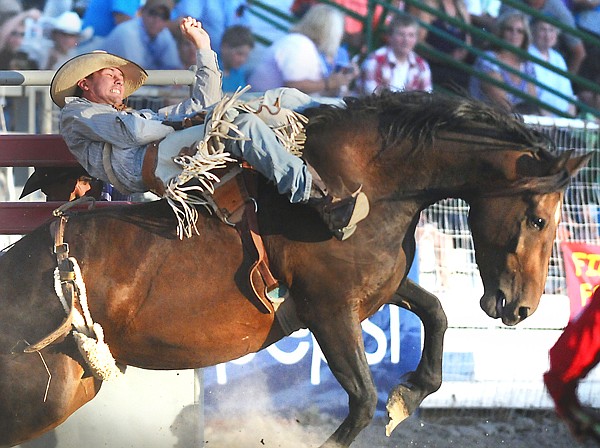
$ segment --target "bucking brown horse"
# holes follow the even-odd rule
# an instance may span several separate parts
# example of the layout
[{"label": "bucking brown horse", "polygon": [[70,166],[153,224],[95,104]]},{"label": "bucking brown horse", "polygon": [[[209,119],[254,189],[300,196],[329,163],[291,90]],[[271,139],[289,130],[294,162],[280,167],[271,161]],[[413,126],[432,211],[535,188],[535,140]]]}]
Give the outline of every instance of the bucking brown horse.
[{"label": "bucking brown horse", "polygon": [[[422,209],[446,197],[462,198],[470,204],[469,221],[484,289],[480,307],[491,317],[513,326],[535,312],[544,288],[550,254],[560,215],[563,193],[569,181],[588,160],[589,156],[555,155],[550,143],[515,117],[468,99],[417,92],[383,94],[360,99],[347,98],[345,107],[323,106],[310,110],[304,157],[316,168],[334,193],[342,197],[362,186],[371,203],[371,213],[346,242],[333,238],[310,207],[291,204],[269,184],[263,182],[256,197],[259,223],[273,275],[288,286],[296,311],[296,328],[304,327],[313,332],[333,373],[349,396],[349,414],[323,446],[347,448],[372,418],[378,398],[365,355],[360,323],[387,302],[416,312],[426,328],[420,365],[390,392],[388,433],[419,406],[425,397],[440,387],[443,336],[447,320],[437,298],[405,278],[415,253],[414,234]],[[80,267],[92,319],[103,327],[106,340],[117,363],[151,369],[182,369],[209,366],[261,350],[285,336],[277,318],[257,304],[247,291],[245,253],[237,231],[201,210],[197,225],[200,235],[181,240],[175,236],[176,220],[164,200],[151,203],[95,210],[70,216],[63,237]],[[27,347],[55,330],[66,316],[54,287],[55,245],[49,223],[26,236],[0,257],[0,446],[13,445],[33,438],[53,428],[96,395],[101,385],[80,355],[70,333],[37,352],[23,352]]]}]

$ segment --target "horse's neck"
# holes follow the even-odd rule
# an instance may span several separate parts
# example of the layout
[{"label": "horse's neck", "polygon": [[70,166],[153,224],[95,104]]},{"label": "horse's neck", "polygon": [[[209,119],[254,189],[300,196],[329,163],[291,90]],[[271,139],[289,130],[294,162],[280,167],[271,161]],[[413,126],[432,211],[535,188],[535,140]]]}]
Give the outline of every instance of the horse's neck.
[{"label": "horse's neck", "polygon": [[439,136],[420,163],[420,167],[414,175],[417,179],[416,184],[438,196],[435,200],[447,197],[462,197],[462,193],[475,190],[484,190],[499,182],[516,178],[517,160],[523,154],[504,144],[486,136],[467,136],[447,133]]}]

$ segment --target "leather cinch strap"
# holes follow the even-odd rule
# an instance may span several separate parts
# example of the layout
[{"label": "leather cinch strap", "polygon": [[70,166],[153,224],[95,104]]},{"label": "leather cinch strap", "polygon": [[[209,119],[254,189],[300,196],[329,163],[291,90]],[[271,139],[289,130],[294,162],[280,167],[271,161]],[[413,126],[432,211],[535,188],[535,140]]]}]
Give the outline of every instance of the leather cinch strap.
[{"label": "leather cinch strap", "polygon": [[50,229],[54,237],[54,250],[57,261],[61,286],[64,298],[69,302],[65,305],[68,307],[67,315],[58,328],[40,340],[26,347],[23,351],[25,353],[33,353],[41,350],[63,336],[69,333],[71,329],[73,318],[72,310],[75,305],[75,294],[76,296],[74,281],[75,275],[69,257],[69,244],[64,242],[64,234],[68,216],[64,215],[60,215],[58,221],[53,222]]},{"label": "leather cinch strap", "polygon": [[158,157],[158,148],[160,141],[154,142],[147,145],[146,152],[143,160],[142,169],[142,179],[146,187],[151,191],[163,198],[165,191],[165,187],[161,179],[156,176],[155,173],[157,167]]},{"label": "leather cinch strap", "polygon": [[[249,279],[250,286],[255,296],[260,302],[268,314],[273,313],[275,309],[271,301],[266,294],[279,286],[279,282],[275,279],[270,270],[268,259],[262,238],[259,233],[255,207],[254,203],[250,202],[245,204],[244,209],[244,218],[235,226],[246,249],[255,252],[257,259],[250,268]],[[265,286],[265,290],[261,291],[254,281],[256,271],[263,280]]]},{"label": "leather cinch strap", "polygon": [[[259,231],[258,222],[256,214],[256,204],[253,198],[257,195],[256,189],[257,175],[248,165],[244,165],[244,169],[235,168],[229,173],[221,178],[221,182],[209,200],[218,217],[227,224],[235,227],[246,250],[255,256],[256,260],[250,268],[249,277],[249,283],[254,295],[267,313],[273,313],[275,309],[273,303],[268,296],[268,293],[278,287],[279,283],[271,273],[265,247]],[[262,283],[264,284],[266,290],[262,291]]]}]

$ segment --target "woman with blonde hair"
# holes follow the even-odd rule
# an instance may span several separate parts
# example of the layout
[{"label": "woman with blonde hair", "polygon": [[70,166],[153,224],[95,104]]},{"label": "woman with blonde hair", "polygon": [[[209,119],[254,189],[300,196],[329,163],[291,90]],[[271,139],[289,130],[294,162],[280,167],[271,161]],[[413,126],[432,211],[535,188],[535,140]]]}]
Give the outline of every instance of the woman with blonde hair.
[{"label": "woman with blonde hair", "polygon": [[[524,74],[535,79],[535,69],[534,64],[515,53],[511,49],[496,45],[493,49],[485,52],[489,59],[480,57],[475,61],[474,69],[533,97],[537,96],[536,86],[522,78],[520,74]],[[497,104],[508,110],[524,113],[537,113],[536,107],[529,104],[528,100],[491,83],[486,82],[475,76],[471,76],[469,88],[470,94],[475,98]],[[497,36],[507,44],[527,52],[531,39],[531,34],[527,17],[519,12],[509,12],[499,17],[497,23]],[[494,61],[498,61],[521,73],[516,74],[499,65]]]},{"label": "woman with blonde hair", "polygon": [[292,29],[288,34],[271,45],[265,52],[264,56],[257,64],[249,80],[253,91],[263,91],[278,87],[292,87],[309,94],[318,94],[330,96],[336,96],[356,77],[356,70],[333,71],[335,59],[341,43],[344,31],[344,15],[333,7],[327,5],[319,4],[312,7]]}]

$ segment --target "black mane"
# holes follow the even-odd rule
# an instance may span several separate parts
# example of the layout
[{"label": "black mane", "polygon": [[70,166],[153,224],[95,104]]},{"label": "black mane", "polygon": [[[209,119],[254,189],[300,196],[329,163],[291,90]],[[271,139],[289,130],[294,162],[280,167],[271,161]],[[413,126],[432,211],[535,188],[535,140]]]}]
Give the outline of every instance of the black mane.
[{"label": "black mane", "polygon": [[305,111],[310,119],[308,129],[316,127],[339,126],[347,122],[351,127],[354,120],[359,120],[367,115],[377,114],[379,123],[379,131],[383,141],[383,149],[396,144],[401,140],[411,139],[416,150],[433,141],[438,131],[450,131],[462,133],[466,135],[492,138],[498,141],[498,147],[510,146],[515,149],[532,150],[544,152],[553,147],[551,140],[525,125],[521,117],[482,102],[463,97],[418,91],[408,92],[395,92],[385,91],[380,93],[358,98],[352,97],[343,98],[346,106],[325,105]]},{"label": "black mane", "polygon": [[[160,200],[126,205],[120,205],[95,208],[81,212],[77,211],[72,212],[68,212],[69,215],[83,220],[100,218],[117,219],[121,221],[126,222],[141,228],[151,233],[157,234],[168,239],[177,239],[177,221],[173,211],[165,199]],[[205,213],[203,207],[198,208],[199,213]]]},{"label": "black mane", "polygon": [[[355,124],[375,114],[382,139],[382,151],[407,139],[413,140],[412,150],[417,151],[432,143],[439,131],[450,131],[466,135],[491,138],[497,141],[497,145],[486,145],[486,149],[501,148],[536,152],[543,159],[552,160],[556,157],[547,150],[555,146],[546,136],[526,126],[520,117],[481,102],[467,98],[436,93],[418,92],[386,92],[358,98],[348,97],[344,99],[346,106],[326,105],[308,109],[304,112],[310,119],[306,131],[326,132],[333,128],[352,129]],[[175,231],[177,222],[165,199],[151,203],[98,209],[82,216],[103,216],[124,221],[169,238],[178,238]],[[569,179],[568,173],[563,170],[550,176],[534,176],[523,179],[511,187],[515,193],[525,190],[538,191],[552,191],[563,187]],[[202,207],[198,207],[199,213],[207,213]],[[498,193],[506,194],[506,190]]]}]

